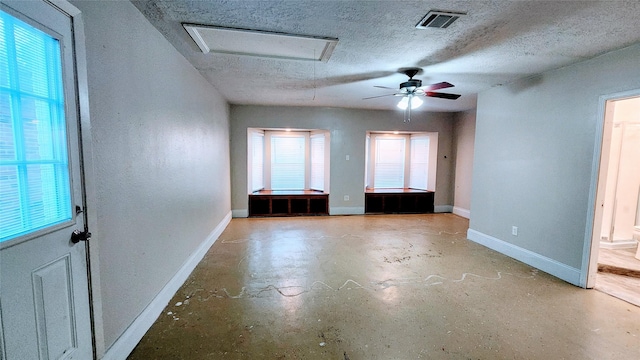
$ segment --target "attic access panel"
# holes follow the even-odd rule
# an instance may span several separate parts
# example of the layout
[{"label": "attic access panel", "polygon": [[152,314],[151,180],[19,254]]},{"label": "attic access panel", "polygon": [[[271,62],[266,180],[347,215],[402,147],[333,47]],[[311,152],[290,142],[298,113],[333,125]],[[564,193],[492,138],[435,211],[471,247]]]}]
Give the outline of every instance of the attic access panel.
[{"label": "attic access panel", "polygon": [[317,61],[327,62],[338,42],[337,38],[319,37],[253,30],[189,24],[182,25],[203,53],[213,52],[218,53],[298,60]]}]

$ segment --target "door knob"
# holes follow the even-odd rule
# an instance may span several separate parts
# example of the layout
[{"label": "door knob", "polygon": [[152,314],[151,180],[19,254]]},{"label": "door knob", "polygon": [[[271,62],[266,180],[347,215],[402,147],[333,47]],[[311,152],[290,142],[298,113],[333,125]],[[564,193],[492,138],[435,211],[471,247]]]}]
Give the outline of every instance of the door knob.
[{"label": "door knob", "polygon": [[87,231],[80,231],[76,229],[72,232],[70,241],[75,244],[81,241],[87,241],[91,238],[91,233]]}]

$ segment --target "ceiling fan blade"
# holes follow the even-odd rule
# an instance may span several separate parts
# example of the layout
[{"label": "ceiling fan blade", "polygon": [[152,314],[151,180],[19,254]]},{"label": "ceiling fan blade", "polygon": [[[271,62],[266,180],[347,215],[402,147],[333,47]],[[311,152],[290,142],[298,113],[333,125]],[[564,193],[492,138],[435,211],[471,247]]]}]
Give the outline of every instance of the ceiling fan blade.
[{"label": "ceiling fan blade", "polygon": [[388,94],[376,96],[363,98],[363,100],[378,98],[383,97],[390,96],[394,96],[398,94],[393,93],[395,94]]},{"label": "ceiling fan blade", "polygon": [[383,86],[373,86],[376,88],[388,89],[392,90],[396,90],[396,88],[394,88]]},{"label": "ceiling fan blade", "polygon": [[450,83],[446,82],[441,82],[439,83],[423,86],[422,89],[426,90],[424,91],[429,91],[442,89],[447,88],[454,87],[454,85]]},{"label": "ceiling fan blade", "polygon": [[432,97],[447,99],[453,100],[457,99],[462,95],[456,94],[443,93],[427,91],[426,93],[425,91],[425,96]]}]

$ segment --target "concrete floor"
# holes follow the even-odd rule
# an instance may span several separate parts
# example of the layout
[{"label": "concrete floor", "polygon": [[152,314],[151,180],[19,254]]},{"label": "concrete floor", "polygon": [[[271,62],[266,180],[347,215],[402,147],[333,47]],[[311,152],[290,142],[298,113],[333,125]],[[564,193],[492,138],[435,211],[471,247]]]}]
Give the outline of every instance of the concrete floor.
[{"label": "concrete floor", "polygon": [[412,215],[340,216],[308,218],[234,219],[133,352],[128,359],[495,359],[640,359],[640,308],[597,291],[581,289],[465,239],[468,221],[453,214]]}]

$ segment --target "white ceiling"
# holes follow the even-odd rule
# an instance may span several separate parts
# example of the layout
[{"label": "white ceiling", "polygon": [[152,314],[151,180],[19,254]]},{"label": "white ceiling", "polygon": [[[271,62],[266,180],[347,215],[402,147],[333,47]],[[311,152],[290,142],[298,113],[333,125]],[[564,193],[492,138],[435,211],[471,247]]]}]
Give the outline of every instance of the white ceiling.
[{"label": "white ceiling", "polygon": [[[231,104],[346,107],[368,109],[395,109],[398,98],[392,96],[367,100],[362,98],[393,93],[373,85],[396,87],[408,78],[397,71],[402,68],[418,67],[424,70],[415,77],[425,84],[448,81],[456,87],[440,91],[463,94],[457,101],[427,98],[420,110],[441,111],[459,111],[475,108],[476,93],[492,87],[590,58],[606,52],[640,42],[640,1],[474,1],[310,0],[225,0],[191,1],[184,0],[157,1],[133,1],[149,20],[222,94]],[[335,38],[340,39],[328,62],[286,60],[216,53],[203,54],[181,24],[190,23]],[[429,10],[447,10],[467,13],[447,29],[418,30],[415,26]]]}]

